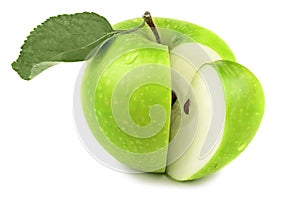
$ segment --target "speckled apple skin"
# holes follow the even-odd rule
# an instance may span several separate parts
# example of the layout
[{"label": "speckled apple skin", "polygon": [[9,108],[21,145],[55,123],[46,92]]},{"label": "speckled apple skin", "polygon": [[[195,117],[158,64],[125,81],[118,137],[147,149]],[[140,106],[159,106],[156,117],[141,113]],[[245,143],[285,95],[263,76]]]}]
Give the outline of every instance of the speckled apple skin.
[{"label": "speckled apple skin", "polygon": [[[135,33],[128,33],[119,35],[106,43],[97,54],[97,55],[88,62],[82,81],[81,93],[82,105],[86,120],[93,134],[100,144],[113,156],[118,160],[132,168],[142,171],[149,172],[165,172],[167,153],[169,139],[171,99],[171,84],[169,56],[168,48],[153,42]],[[131,96],[122,97],[130,99],[128,103],[130,115],[134,123],[139,126],[145,126],[150,123],[149,111],[150,107],[156,104],[160,105],[164,108],[166,117],[162,129],[151,137],[141,138],[139,136],[142,132],[138,133],[135,137],[128,134],[115,122],[115,117],[119,117],[118,114],[113,114],[112,109],[123,98],[117,99],[112,99],[112,94],[120,80],[127,74],[136,69],[145,66],[149,66],[153,68],[152,74],[142,72],[137,76],[142,79],[152,75],[164,82],[169,87],[165,87],[155,83],[138,86]],[[125,83],[130,85],[134,83],[133,77],[128,79]],[[126,86],[122,89],[127,90]],[[158,121],[156,118],[151,120]],[[129,125],[132,122],[128,121]]]},{"label": "speckled apple skin", "polygon": [[185,180],[190,180],[197,179],[212,173],[222,168],[239,155],[249,144],[255,135],[260,125],[264,111],[264,94],[263,89],[260,83],[253,73],[248,70],[248,69],[237,63],[229,61],[218,61],[209,64],[217,71],[223,84],[226,104],[226,114],[224,132],[220,146],[212,159],[198,172]]}]

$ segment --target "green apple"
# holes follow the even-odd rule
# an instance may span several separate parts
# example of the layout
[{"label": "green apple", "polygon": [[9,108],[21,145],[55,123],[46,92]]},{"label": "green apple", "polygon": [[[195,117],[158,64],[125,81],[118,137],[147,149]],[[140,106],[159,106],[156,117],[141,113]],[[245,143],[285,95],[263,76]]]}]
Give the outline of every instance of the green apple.
[{"label": "green apple", "polygon": [[74,94],[74,114],[78,130],[84,144],[93,156],[114,168],[119,167],[131,172],[145,172],[166,173],[175,180],[184,181],[200,178],[218,170],[238,156],[247,146],[254,136],[260,124],[264,110],[264,94],[258,79],[246,68],[235,62],[235,57],[226,43],[214,33],[197,25],[188,22],[165,18],[151,18],[150,12],[145,12],[143,18],[127,20],[112,26],[103,16],[89,12],[78,13],[51,17],[33,30],[22,45],[18,59],[11,64],[13,68],[24,80],[30,80],[43,71],[61,62],[87,61],[83,71],[78,77]]},{"label": "green apple", "polygon": [[[155,36],[150,28],[143,28],[135,31],[119,34],[105,42],[98,50],[98,52],[87,64],[82,81],[81,92],[82,107],[88,124],[97,141],[114,157],[121,162],[135,169],[145,172],[155,172],[166,173],[175,180],[183,181],[196,179],[212,173],[226,165],[243,151],[255,134],[262,118],[264,107],[264,99],[262,87],[257,79],[249,70],[237,63],[231,50],[222,39],[212,32],[206,29],[188,22],[164,18],[155,18],[154,22],[159,33],[161,44],[157,43]],[[142,23],[142,19],[131,19],[115,25],[114,29],[127,30],[138,26]]]}]

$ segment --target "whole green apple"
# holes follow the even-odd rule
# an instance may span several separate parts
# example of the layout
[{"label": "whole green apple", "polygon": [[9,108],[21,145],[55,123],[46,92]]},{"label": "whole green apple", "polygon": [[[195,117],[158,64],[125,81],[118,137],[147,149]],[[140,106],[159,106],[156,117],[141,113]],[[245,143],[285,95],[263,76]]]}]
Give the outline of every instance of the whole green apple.
[{"label": "whole green apple", "polygon": [[[88,61],[82,80],[81,93],[82,107],[88,124],[97,141],[116,159],[132,168],[145,172],[151,172],[166,173],[175,180],[183,181],[196,179],[214,172],[223,167],[241,153],[251,141],[259,126],[263,115],[264,107],[264,97],[262,88],[258,80],[251,72],[241,65],[235,62],[234,55],[225,42],[212,32],[192,23],[166,18],[154,18],[152,22],[156,27],[143,28],[117,35],[109,39],[97,49],[96,55]],[[114,25],[115,29],[130,30],[140,25],[144,19],[133,19]]]}]

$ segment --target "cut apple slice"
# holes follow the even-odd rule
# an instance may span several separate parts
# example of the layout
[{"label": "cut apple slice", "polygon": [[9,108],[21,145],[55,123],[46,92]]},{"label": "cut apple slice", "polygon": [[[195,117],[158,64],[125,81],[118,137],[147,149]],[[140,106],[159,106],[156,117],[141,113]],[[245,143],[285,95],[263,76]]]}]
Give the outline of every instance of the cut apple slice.
[{"label": "cut apple slice", "polygon": [[[197,109],[191,112],[197,113],[198,125],[187,131],[192,131],[194,136],[192,141],[190,137],[181,137],[182,142],[190,144],[188,147],[183,148],[179,145],[173,145],[171,140],[168,155],[169,161],[167,169],[167,174],[174,179],[181,181],[191,180],[202,177],[219,169],[225,165],[241,153],[250,142],[258,128],[263,114],[264,100],[261,85],[252,73],[242,66],[232,61],[218,61],[204,64],[211,59],[216,58],[212,51],[206,51],[207,57],[199,55],[194,55],[190,52],[203,52],[203,47],[196,43],[191,43],[178,46],[171,51],[171,59],[172,69],[179,70],[182,75],[191,81],[191,86],[185,90],[186,94],[178,94],[187,98],[194,98],[190,103],[190,109]],[[177,127],[176,122],[171,117],[171,122],[176,124],[171,124],[171,134],[173,141],[178,135],[185,134],[178,131],[174,131],[172,127]],[[188,119],[181,118],[181,120],[190,121],[196,116],[184,116]],[[181,151],[180,156],[174,156],[174,149]],[[179,109],[184,110],[182,104]]]}]

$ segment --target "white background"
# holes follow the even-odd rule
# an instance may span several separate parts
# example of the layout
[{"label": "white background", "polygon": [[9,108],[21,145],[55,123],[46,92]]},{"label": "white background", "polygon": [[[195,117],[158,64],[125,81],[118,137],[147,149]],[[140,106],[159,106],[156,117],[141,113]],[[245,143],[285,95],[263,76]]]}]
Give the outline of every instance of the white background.
[{"label": "white background", "polygon": [[[188,0],[181,1],[155,0],[96,0],[74,1],[69,0],[51,1],[21,1],[12,0],[0,2],[0,10],[0,119],[0,200],[17,199],[106,199],[110,198],[135,199],[161,199],[165,198],[180,199],[194,198],[203,199],[275,199],[300,199],[300,178],[299,165],[300,141],[300,100],[299,96],[300,80],[299,48],[300,44],[300,8],[296,0],[270,1],[208,0],[204,1]],[[72,114],[73,88],[82,63],[62,64],[49,69],[30,81],[21,80],[9,65],[16,59],[23,41],[31,30],[47,18],[58,14],[93,11],[105,16],[112,24],[127,19],[141,16],[145,10],[150,10],[153,16],[176,18],[193,22],[212,30],[222,37],[231,47],[240,63],[248,67],[260,80],[265,91],[266,101],[266,109],[262,124],[254,140],[238,158],[218,173],[198,181],[183,183],[175,182],[164,176],[156,175],[136,175],[120,173],[103,166],[92,158],[83,147],[76,132]]]}]

